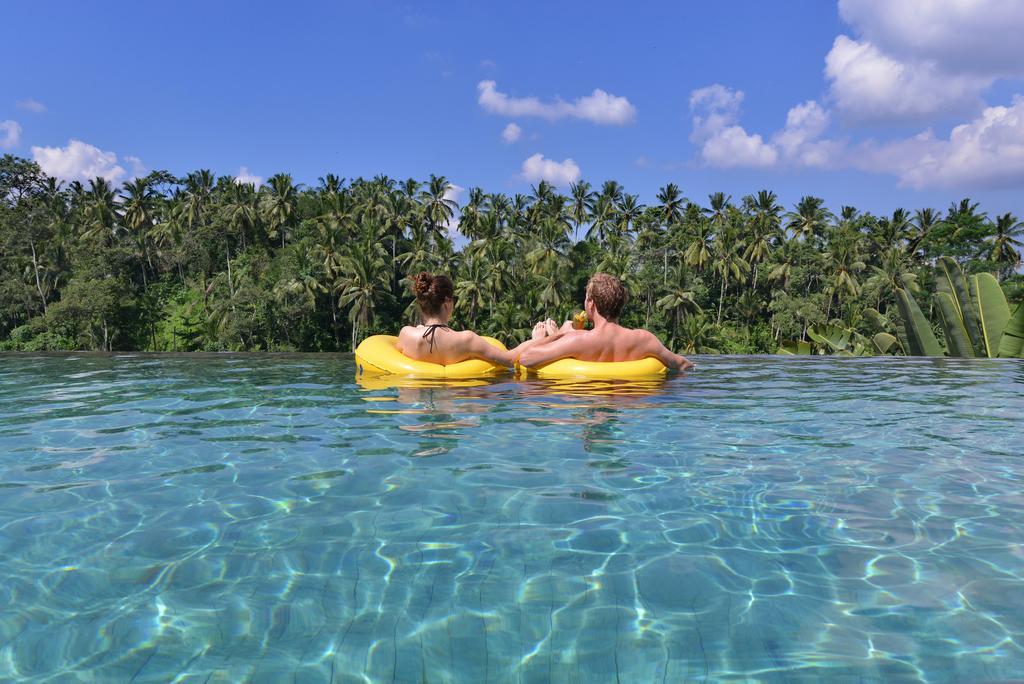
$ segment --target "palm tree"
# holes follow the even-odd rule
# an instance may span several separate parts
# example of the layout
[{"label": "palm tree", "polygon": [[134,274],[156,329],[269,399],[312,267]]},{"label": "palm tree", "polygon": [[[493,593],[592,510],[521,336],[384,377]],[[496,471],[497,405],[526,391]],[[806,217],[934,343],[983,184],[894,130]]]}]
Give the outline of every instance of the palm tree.
[{"label": "palm tree", "polygon": [[185,191],[184,202],[184,217],[185,223],[190,229],[203,223],[203,213],[212,196],[215,179],[211,171],[203,169],[189,174],[184,180]]},{"label": "palm tree", "polygon": [[833,245],[830,251],[825,254],[832,272],[826,316],[828,320],[831,310],[832,299],[836,298],[841,305],[843,292],[851,297],[856,297],[860,291],[860,283],[856,275],[866,267],[865,263],[860,259],[856,240],[842,240]]},{"label": "palm tree", "polygon": [[152,187],[152,181],[145,177],[135,179],[124,184],[122,198],[122,222],[135,239],[138,248],[144,288],[147,284],[146,266],[152,267],[148,246],[148,232],[153,224],[153,216],[156,208],[157,196]]},{"label": "palm tree", "polygon": [[656,197],[659,202],[657,209],[659,218],[664,226],[670,226],[681,221],[687,200],[682,196],[678,186],[673,183],[670,183],[660,189]]},{"label": "palm tree", "polygon": [[918,252],[927,241],[933,231],[940,222],[940,217],[938,211],[930,208],[924,208],[916,211],[911,223],[914,229],[910,235],[907,244],[907,253],[911,256],[917,258]]},{"label": "palm tree", "polygon": [[684,317],[680,327],[678,340],[686,343],[681,353],[689,355],[703,353],[718,353],[713,346],[718,344],[718,326],[709,322],[703,314]]},{"label": "palm tree", "polygon": [[116,196],[110,183],[105,178],[99,177],[89,181],[89,189],[86,194],[84,207],[85,229],[81,237],[87,240],[101,239],[105,244],[110,244],[118,233]]},{"label": "palm tree", "polygon": [[714,237],[712,233],[710,223],[706,220],[701,218],[691,224],[688,238],[690,242],[683,255],[686,264],[700,272],[704,271],[712,259],[712,249],[714,242]]},{"label": "palm tree", "polygon": [[259,199],[254,185],[246,183],[232,183],[227,193],[227,199],[225,203],[226,217],[229,224],[240,239],[242,249],[245,250],[250,241],[255,241],[260,214],[259,209]]},{"label": "palm tree", "polygon": [[289,226],[295,214],[299,187],[294,184],[291,175],[280,173],[272,176],[268,179],[265,193],[263,199],[263,210],[266,221],[270,227],[269,235],[272,239],[280,236],[281,248],[285,246]]},{"label": "palm tree", "polygon": [[725,228],[727,221],[727,215],[728,209],[731,205],[731,197],[721,192],[716,192],[709,195],[709,208],[703,210],[710,220],[712,232],[717,234]]},{"label": "palm tree", "polygon": [[590,184],[584,181],[570,185],[570,194],[571,198],[570,215],[574,225],[574,229],[573,238],[574,242],[578,240],[578,234],[580,226],[591,219],[594,209],[597,195],[592,190]]},{"label": "palm tree", "polygon": [[688,273],[684,267],[677,265],[673,270],[673,284],[666,295],[657,300],[656,305],[660,308],[666,310],[670,313],[672,324],[669,330],[669,340],[674,341],[678,334],[682,321],[687,316],[702,313],[702,309],[695,300],[694,292],[689,288]]},{"label": "palm tree", "polygon": [[797,205],[794,212],[786,214],[787,222],[785,227],[793,233],[794,238],[801,238],[805,241],[811,240],[821,236],[832,215],[824,206],[824,200],[813,196],[803,196]]},{"label": "palm tree", "polygon": [[1010,212],[997,217],[990,240],[990,246],[988,250],[988,259],[1000,265],[1001,278],[1007,279],[1021,264],[1021,255],[1017,248],[1024,246],[1019,237],[1024,236],[1024,221],[1020,221]]},{"label": "palm tree", "polygon": [[343,272],[337,283],[336,288],[339,293],[339,307],[349,306],[349,320],[352,325],[351,345],[354,352],[361,334],[372,324],[378,305],[392,301],[382,248],[379,243],[365,242],[354,246],[351,254],[344,258]]},{"label": "palm tree", "polygon": [[477,317],[481,302],[485,299],[485,291],[487,284],[487,273],[484,263],[477,259],[468,259],[463,265],[459,272],[459,277],[455,283],[455,295],[459,304],[468,309],[467,314],[467,324],[474,329],[479,326]]},{"label": "palm tree", "polygon": [[626,194],[622,196],[621,200],[617,203],[617,219],[615,227],[618,234],[624,236],[629,236],[632,232],[643,211],[643,206],[639,204],[637,195]]},{"label": "palm tree", "polygon": [[893,302],[896,296],[895,292],[905,286],[913,292],[918,290],[916,283],[916,275],[910,271],[909,257],[901,250],[895,247],[890,247],[881,254],[877,265],[871,265],[872,274],[864,284],[878,292],[874,308],[883,312],[882,302]]},{"label": "palm tree", "polygon": [[542,305],[560,306],[562,299],[561,294],[564,288],[565,280],[564,272],[569,264],[567,252],[570,245],[568,235],[569,225],[562,217],[550,217],[542,220],[535,238],[535,247],[527,253],[525,262],[533,274],[541,277],[544,284],[540,297]]},{"label": "palm tree", "polygon": [[444,236],[447,232],[447,227],[458,209],[458,204],[447,196],[452,187],[445,177],[431,175],[427,188],[419,193],[419,201],[423,211],[423,216],[429,230],[436,236]]},{"label": "palm tree", "polygon": [[717,236],[714,246],[713,268],[720,278],[720,290],[718,312],[716,323],[720,326],[725,295],[730,282],[739,281],[749,270],[749,264],[743,259],[738,248],[743,244],[737,242],[728,230]]},{"label": "palm tree", "polygon": [[750,234],[743,257],[753,268],[753,288],[757,287],[759,264],[767,259],[771,255],[773,245],[779,236],[781,206],[777,202],[777,197],[774,192],[760,190],[751,207],[753,214],[750,224]]}]

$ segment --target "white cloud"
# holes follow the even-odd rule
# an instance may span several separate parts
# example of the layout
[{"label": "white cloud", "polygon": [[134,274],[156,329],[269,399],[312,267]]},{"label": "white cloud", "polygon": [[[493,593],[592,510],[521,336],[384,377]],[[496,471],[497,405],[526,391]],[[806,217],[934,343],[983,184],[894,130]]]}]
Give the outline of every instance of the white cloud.
[{"label": "white cloud", "polygon": [[489,59],[485,59],[480,62],[481,69],[482,68],[488,69],[492,68],[496,68],[496,64],[493,60]]},{"label": "white cloud", "polygon": [[856,28],[861,36],[884,52],[906,61],[931,61],[943,71],[953,73],[971,73],[987,77],[1024,75],[1024,2],[1013,0],[839,0],[839,11],[843,20]]},{"label": "white cloud", "polygon": [[576,118],[590,121],[597,124],[620,125],[632,124],[636,118],[636,108],[624,97],[613,95],[597,88],[589,95],[578,98],[570,103],[558,98],[549,102],[544,102],[535,97],[513,97],[497,90],[496,82],[492,80],[483,80],[478,85],[478,103],[487,111],[494,114],[513,117],[535,116],[551,120],[566,118]]},{"label": "white cloud", "polygon": [[[48,147],[32,146],[31,151],[34,159],[46,174],[64,180],[72,180],[87,181],[97,177],[102,177],[114,184],[121,182],[126,176],[126,170],[119,165],[117,155],[113,152],[103,151],[93,145],[72,139],[66,147]],[[130,162],[137,158],[125,158]]]},{"label": "white cloud", "polygon": [[716,133],[704,143],[701,154],[704,162],[712,166],[725,168],[734,167],[766,167],[774,165],[778,160],[778,150],[764,142],[760,134],[748,134],[741,126],[730,126]]},{"label": "white cloud", "polygon": [[140,177],[146,174],[147,169],[139,158],[134,156],[126,155],[123,159],[131,166],[131,171],[130,176],[135,178]]},{"label": "white cloud", "polygon": [[263,183],[263,177],[253,175],[246,166],[241,166],[234,179],[234,182],[238,184],[251,184],[258,187]]},{"label": "white cloud", "polygon": [[996,106],[985,108],[975,119],[953,128],[948,139],[939,139],[929,130],[911,138],[886,142],[866,141],[850,154],[850,164],[863,170],[896,174],[901,184],[916,188],[933,187],[1002,187],[1024,183],[1024,96],[1014,96],[1011,106]]},{"label": "white cloud", "polygon": [[693,116],[692,120],[693,128],[690,138],[695,143],[701,142],[727,127],[735,124],[739,117],[740,107],[744,97],[744,92],[730,89],[720,83],[709,86],[692,91],[689,100],[689,106]]},{"label": "white cloud", "polygon": [[523,131],[516,123],[512,122],[505,126],[501,134],[502,140],[507,144],[511,144],[519,140]]},{"label": "white cloud", "polygon": [[[743,93],[718,84],[693,91],[690,98],[693,128],[690,136],[705,164],[724,167],[845,168],[896,176],[901,186],[954,188],[1017,187],[1024,185],[1024,94],[1017,94],[1007,106],[987,106],[981,96],[999,79],[1024,77],[1024,1],[1012,0],[839,0],[840,15],[853,27],[855,37],[838,35],[824,61],[831,112],[813,99],[790,108],[785,126],[765,138],[742,127],[739,122]],[[856,139],[828,137],[833,115],[853,123],[915,121],[932,124],[936,116],[960,113],[967,119],[944,136],[930,127],[913,136],[890,139]]]},{"label": "white cloud", "polygon": [[708,165],[719,167],[740,167],[745,166],[762,167],[774,165],[778,159],[778,151],[764,141],[760,135],[747,133],[743,127],[737,125],[741,104],[744,97],[744,92],[730,89],[719,83],[692,91],[689,99],[693,126],[690,139],[701,147],[701,158]]},{"label": "white cloud", "polygon": [[981,106],[980,94],[995,80],[991,77],[946,73],[931,61],[901,61],[884,53],[872,43],[859,41],[840,34],[835,40],[832,48],[826,57],[825,73],[830,82],[830,96],[840,110],[852,119],[861,121],[905,119],[920,119],[936,113],[972,111]]},{"label": "white cloud", "polygon": [[577,181],[581,175],[580,168],[573,159],[568,158],[560,162],[546,158],[538,152],[523,161],[521,169],[522,177],[526,180],[533,183],[545,180],[557,186],[567,186]]},{"label": "white cloud", "polygon": [[759,134],[747,132],[738,122],[744,93],[718,84],[692,91],[690,98],[693,128],[689,139],[699,146],[701,160],[710,166],[725,168],[746,167],[764,168],[783,163],[791,165],[820,167],[832,164],[842,146],[838,142],[821,139],[830,122],[830,115],[818,102],[811,100],[791,108],[787,114],[785,127],[777,131],[767,141]]},{"label": "white cloud", "polygon": [[16,106],[21,109],[35,113],[43,113],[47,111],[46,106],[42,103],[31,98],[23,100],[16,101]]},{"label": "white cloud", "polygon": [[830,122],[830,114],[815,101],[808,101],[789,109],[785,127],[771,136],[772,144],[779,152],[782,159],[796,166],[823,167],[835,162],[842,145],[835,141],[821,139]]},{"label": "white cloud", "polygon": [[22,130],[18,122],[11,120],[0,121],[0,149],[9,149],[14,147],[19,144]]}]

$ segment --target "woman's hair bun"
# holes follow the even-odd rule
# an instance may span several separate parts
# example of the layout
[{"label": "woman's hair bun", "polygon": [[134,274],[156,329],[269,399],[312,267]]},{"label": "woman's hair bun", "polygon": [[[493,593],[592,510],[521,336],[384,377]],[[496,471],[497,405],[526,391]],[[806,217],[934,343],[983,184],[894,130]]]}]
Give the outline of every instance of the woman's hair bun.
[{"label": "woman's hair bun", "polygon": [[421,272],[415,275],[408,276],[412,283],[412,290],[422,313],[429,315],[437,314],[446,300],[454,298],[454,286],[450,278],[445,275],[436,275],[426,272]]},{"label": "woman's hair bun", "polygon": [[424,298],[429,296],[435,279],[433,275],[427,272],[422,272],[412,277],[413,285],[413,291],[417,298]]}]

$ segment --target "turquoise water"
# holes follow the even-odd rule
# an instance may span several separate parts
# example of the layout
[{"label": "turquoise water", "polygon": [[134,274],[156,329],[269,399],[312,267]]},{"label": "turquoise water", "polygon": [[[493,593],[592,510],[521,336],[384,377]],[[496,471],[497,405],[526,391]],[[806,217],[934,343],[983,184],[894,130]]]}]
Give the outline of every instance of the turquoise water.
[{"label": "turquoise water", "polygon": [[1011,361],[701,358],[697,373],[648,384],[586,386],[502,381],[468,387],[362,389],[354,383],[351,356],[34,356],[0,355],[0,679],[135,681],[546,682],[812,681],[825,676],[848,681],[985,681],[1024,678],[1024,364]]}]

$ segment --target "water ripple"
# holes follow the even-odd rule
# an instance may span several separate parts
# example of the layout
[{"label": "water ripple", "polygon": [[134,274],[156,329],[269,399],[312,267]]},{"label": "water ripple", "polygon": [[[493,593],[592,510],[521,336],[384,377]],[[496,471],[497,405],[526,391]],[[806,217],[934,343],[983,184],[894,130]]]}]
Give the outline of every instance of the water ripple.
[{"label": "water ripple", "polygon": [[655,382],[523,382],[355,384],[349,355],[7,355],[0,356],[0,601],[0,679],[184,681],[422,681],[441,682],[770,680],[985,681],[1017,679],[1024,670],[1024,467],[1021,463],[1024,364],[985,360],[702,358],[699,372]]}]

